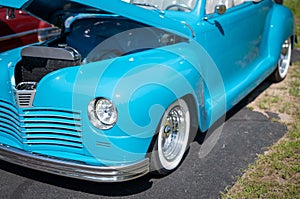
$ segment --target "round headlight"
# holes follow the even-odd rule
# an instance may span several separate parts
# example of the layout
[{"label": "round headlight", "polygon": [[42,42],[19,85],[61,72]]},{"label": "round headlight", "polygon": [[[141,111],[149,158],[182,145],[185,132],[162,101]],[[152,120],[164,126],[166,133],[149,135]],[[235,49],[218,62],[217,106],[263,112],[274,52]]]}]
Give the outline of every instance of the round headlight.
[{"label": "round headlight", "polygon": [[112,101],[105,98],[98,98],[93,100],[89,103],[88,110],[89,118],[92,124],[96,127],[100,129],[107,129],[112,128],[115,123],[116,123],[118,116],[117,110],[115,106],[112,102]]},{"label": "round headlight", "polygon": [[115,106],[114,106],[110,100],[106,99],[101,99],[97,101],[95,106],[95,110],[97,118],[104,124],[109,125],[111,125],[115,123],[117,119],[117,114]]}]

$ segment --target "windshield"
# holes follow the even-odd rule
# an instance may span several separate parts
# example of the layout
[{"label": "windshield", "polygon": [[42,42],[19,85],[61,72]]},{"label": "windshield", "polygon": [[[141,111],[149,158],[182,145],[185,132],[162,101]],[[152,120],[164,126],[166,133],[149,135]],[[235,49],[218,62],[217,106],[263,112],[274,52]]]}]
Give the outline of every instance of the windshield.
[{"label": "windshield", "polygon": [[170,10],[186,12],[189,12],[193,10],[195,6],[197,0],[122,0],[124,1],[128,3],[129,3],[146,8],[147,9]]}]

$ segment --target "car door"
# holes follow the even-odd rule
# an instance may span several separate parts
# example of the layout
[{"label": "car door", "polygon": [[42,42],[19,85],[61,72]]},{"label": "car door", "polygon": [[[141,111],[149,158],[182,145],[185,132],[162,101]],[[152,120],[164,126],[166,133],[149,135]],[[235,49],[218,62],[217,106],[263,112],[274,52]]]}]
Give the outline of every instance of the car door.
[{"label": "car door", "polygon": [[[216,64],[223,80],[223,82],[219,82],[219,84],[223,84],[226,91],[227,108],[230,108],[251,89],[250,86],[251,82],[247,78],[249,74],[254,70],[256,66],[263,56],[261,45],[265,30],[265,24],[267,19],[267,15],[271,5],[271,1],[267,0],[255,1],[243,1],[239,0],[223,1],[212,1],[206,0],[206,11],[207,13],[203,23],[205,27],[205,45],[206,49]],[[214,11],[215,5],[222,3],[227,6],[227,11],[223,14],[218,14]]]}]

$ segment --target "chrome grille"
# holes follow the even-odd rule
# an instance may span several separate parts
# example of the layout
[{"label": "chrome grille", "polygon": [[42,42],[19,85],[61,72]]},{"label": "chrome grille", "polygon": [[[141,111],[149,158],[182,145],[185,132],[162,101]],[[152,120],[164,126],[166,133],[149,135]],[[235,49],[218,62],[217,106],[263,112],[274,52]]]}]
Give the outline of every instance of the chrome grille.
[{"label": "chrome grille", "polygon": [[33,108],[31,109],[24,109],[22,114],[20,115],[21,123],[21,127],[25,133],[26,139],[26,144],[30,147],[46,146],[59,147],[66,147],[70,148],[83,149],[82,140],[82,127],[81,123],[80,112],[76,112],[72,111],[55,109],[39,109]]},{"label": "chrome grille", "polygon": [[35,91],[25,91],[27,92],[21,91],[22,92],[17,91],[16,94],[17,102],[18,106],[22,108],[23,107],[32,107],[33,100],[35,95]]},{"label": "chrome grille", "polygon": [[37,83],[35,82],[22,82],[18,84],[15,90],[16,100],[17,103],[20,108],[32,107],[34,98],[35,97],[36,89],[35,90]]},{"label": "chrome grille", "polygon": [[73,154],[73,157],[81,157],[78,159],[86,158],[84,148],[83,150],[82,135],[82,125],[81,114],[79,111],[51,108],[32,108],[18,109],[16,104],[10,103],[4,99],[0,99],[0,146],[1,144],[17,148],[33,153],[42,154],[59,158],[70,159],[70,154]]}]

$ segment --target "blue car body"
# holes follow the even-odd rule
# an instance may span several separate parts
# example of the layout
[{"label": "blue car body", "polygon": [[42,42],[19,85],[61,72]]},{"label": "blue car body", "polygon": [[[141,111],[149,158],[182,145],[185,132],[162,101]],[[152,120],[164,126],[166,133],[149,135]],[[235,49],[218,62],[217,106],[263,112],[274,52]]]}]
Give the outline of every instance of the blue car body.
[{"label": "blue car body", "polygon": [[[23,76],[37,69],[27,67],[22,59],[28,48],[31,54],[35,49],[30,46],[19,48],[0,54],[0,155],[1,159],[36,169],[77,178],[99,181],[121,181],[136,178],[149,172],[149,151],[162,116],[171,103],[184,97],[191,108],[192,125],[203,132],[209,129],[214,123],[265,79],[275,70],[284,41],[294,36],[293,17],[289,9],[270,0],[264,0],[257,2],[248,1],[228,9],[224,14],[207,13],[205,9],[206,0],[196,1],[192,10],[188,12],[165,10],[148,9],[118,0],[103,1],[79,0],[48,1],[44,0],[17,0],[13,1],[1,0],[0,5],[26,10],[37,16],[64,29],[66,34],[45,43],[34,44],[38,51],[44,47],[50,48],[61,40],[76,49],[81,56],[80,63],[49,71],[39,78],[34,92],[24,92],[18,95],[17,84],[29,81]],[[120,30],[116,39],[129,37],[128,31],[138,36],[140,40],[126,40],[126,44],[130,41],[139,43],[139,46],[126,49],[119,55],[108,56],[102,59],[97,59],[97,45],[99,41],[91,40],[97,33],[81,34],[82,30],[89,30],[83,25],[95,19],[94,26],[99,18],[105,23],[133,24],[138,33],[125,28],[123,34]],[[116,123],[110,129],[98,129],[91,123],[88,112],[88,106],[91,100],[102,97],[111,100],[116,107],[118,116]],[[90,11],[76,11],[62,21],[54,20],[54,10],[63,13],[68,5],[74,4],[94,8],[98,12]],[[166,43],[161,36],[157,45],[152,46],[157,34],[168,36]],[[114,38],[115,34],[108,29],[104,30]],[[143,32],[144,27],[150,31]]]}]

